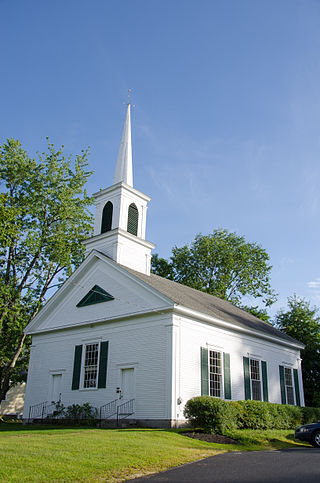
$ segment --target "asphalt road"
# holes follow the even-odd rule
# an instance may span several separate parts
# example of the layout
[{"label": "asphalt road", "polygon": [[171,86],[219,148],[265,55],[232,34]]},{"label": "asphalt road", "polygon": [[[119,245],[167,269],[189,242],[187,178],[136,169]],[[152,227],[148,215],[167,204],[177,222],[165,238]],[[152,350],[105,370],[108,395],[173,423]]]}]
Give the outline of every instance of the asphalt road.
[{"label": "asphalt road", "polygon": [[170,470],[146,477],[138,478],[131,481],[146,483],[168,482],[173,483],[210,483],[272,483],[276,482],[287,483],[320,483],[320,449],[310,448],[294,448],[286,450],[274,451],[238,452],[227,453],[207,458],[197,462],[184,465]]}]

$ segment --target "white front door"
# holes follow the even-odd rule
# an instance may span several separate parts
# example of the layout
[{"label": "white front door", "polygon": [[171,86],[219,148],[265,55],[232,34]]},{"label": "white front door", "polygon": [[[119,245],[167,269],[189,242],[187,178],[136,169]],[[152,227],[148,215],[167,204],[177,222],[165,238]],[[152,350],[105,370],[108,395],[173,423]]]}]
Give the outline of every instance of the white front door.
[{"label": "white front door", "polygon": [[135,396],[135,389],[134,372],[134,368],[129,368],[125,369],[121,369],[121,391],[122,395],[125,400],[133,399]]},{"label": "white front door", "polygon": [[56,402],[60,400],[61,398],[61,386],[62,374],[52,374],[51,377],[51,395],[50,402]]}]

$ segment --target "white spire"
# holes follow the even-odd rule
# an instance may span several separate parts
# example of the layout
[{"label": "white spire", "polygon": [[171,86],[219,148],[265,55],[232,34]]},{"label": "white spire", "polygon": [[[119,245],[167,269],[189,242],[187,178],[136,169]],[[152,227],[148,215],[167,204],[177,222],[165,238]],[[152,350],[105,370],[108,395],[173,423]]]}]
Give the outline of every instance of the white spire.
[{"label": "white spire", "polygon": [[121,182],[124,182],[129,185],[133,187],[132,160],[131,130],[131,121],[130,110],[132,104],[128,103],[126,116],[118,157],[115,171],[114,180],[114,184]]}]

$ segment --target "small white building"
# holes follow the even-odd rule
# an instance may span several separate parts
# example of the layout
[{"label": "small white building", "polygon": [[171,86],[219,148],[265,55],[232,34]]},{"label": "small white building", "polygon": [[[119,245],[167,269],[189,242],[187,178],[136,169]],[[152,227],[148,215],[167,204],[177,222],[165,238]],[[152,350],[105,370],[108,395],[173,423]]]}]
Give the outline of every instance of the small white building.
[{"label": "small white building", "polygon": [[5,399],[1,401],[0,406],[0,417],[5,416],[16,417],[21,418],[23,413],[25,392],[26,390],[26,383],[22,382],[17,384],[10,388],[6,395]]},{"label": "small white building", "polygon": [[37,418],[47,414],[47,404],[60,400],[65,405],[89,403],[101,410],[101,418],[127,417],[147,426],[164,427],[176,426],[184,423],[183,408],[188,399],[203,394],[230,400],[250,399],[299,405],[304,405],[300,350],[304,348],[302,344],[248,313],[221,299],[149,273],[151,252],[155,245],[145,240],[147,204],[151,199],[133,187],[132,169],[130,109],[129,103],[115,174],[114,185],[95,194],[96,212],[93,237],[86,241],[86,257],[82,264],[46,304],[25,330],[33,337],[24,410],[24,419]]}]

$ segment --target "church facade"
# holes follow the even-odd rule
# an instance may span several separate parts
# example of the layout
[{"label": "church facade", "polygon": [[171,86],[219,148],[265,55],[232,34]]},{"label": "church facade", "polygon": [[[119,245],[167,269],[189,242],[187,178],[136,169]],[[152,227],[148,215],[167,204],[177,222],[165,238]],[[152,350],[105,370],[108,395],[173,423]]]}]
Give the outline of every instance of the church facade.
[{"label": "church facade", "polygon": [[304,348],[302,344],[248,313],[221,299],[168,280],[150,273],[151,251],[155,245],[145,240],[147,205],[151,199],[133,187],[132,165],[130,105],[129,103],[118,157],[113,186],[95,193],[96,207],[94,235],[84,243],[86,247],[85,259],[80,266],[47,303],[27,327],[25,332],[33,336],[24,409],[24,420],[30,420],[49,415],[49,408],[52,402],[60,401],[65,405],[89,403],[98,409],[101,419],[124,419],[137,421],[142,426],[167,427],[178,426],[185,423],[183,408],[189,398],[203,394],[230,400],[252,399],[287,404],[304,405],[300,350]]}]

